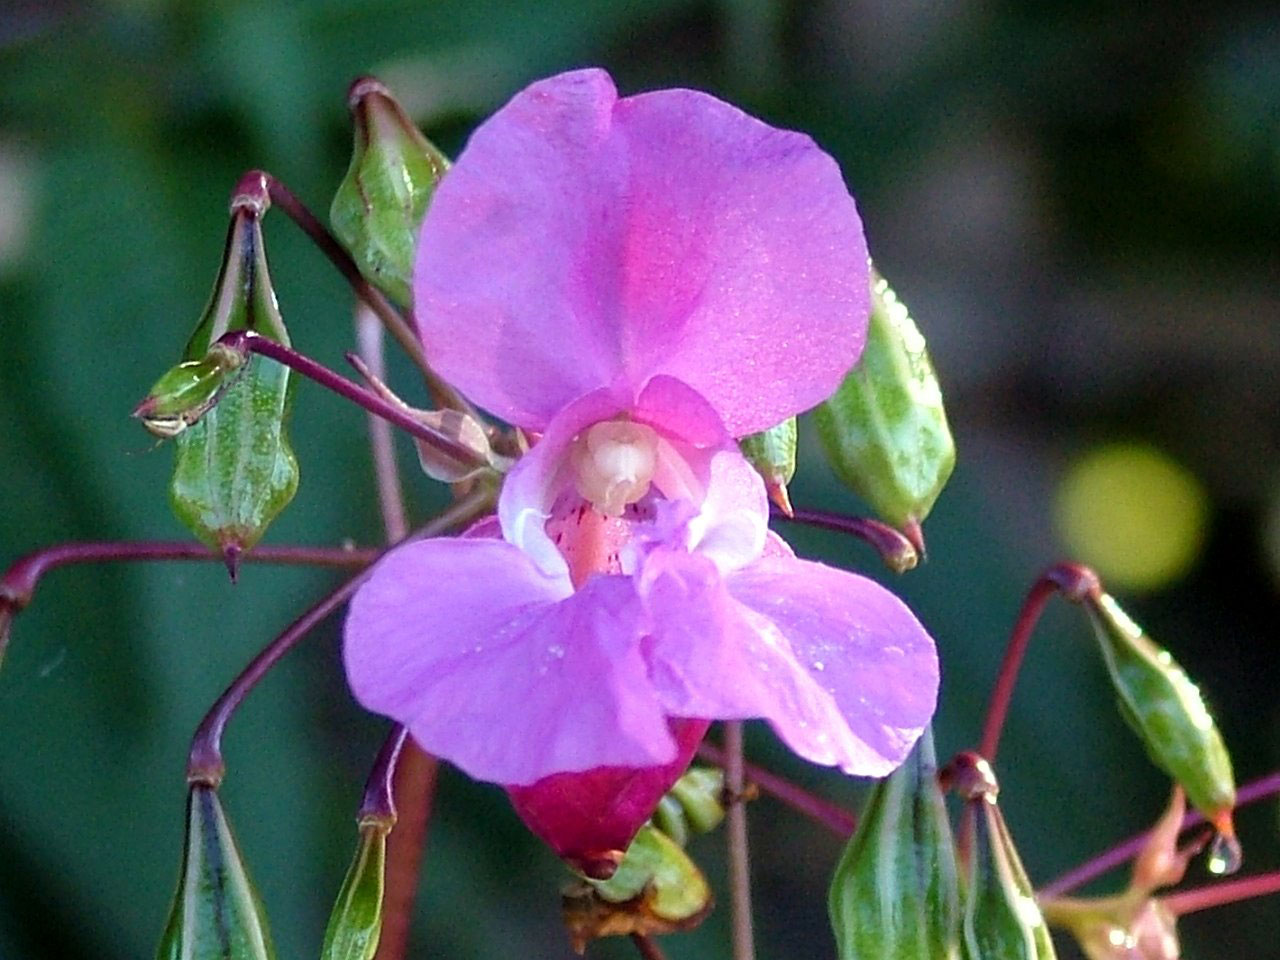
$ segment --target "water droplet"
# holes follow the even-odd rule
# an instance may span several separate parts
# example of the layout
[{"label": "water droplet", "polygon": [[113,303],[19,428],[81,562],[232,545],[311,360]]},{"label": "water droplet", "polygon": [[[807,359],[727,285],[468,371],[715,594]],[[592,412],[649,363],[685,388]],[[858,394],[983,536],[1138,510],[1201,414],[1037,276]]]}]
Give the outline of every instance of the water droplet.
[{"label": "water droplet", "polygon": [[813,671],[821,672],[825,670],[825,663],[820,660],[816,660],[811,664]]},{"label": "water droplet", "polygon": [[555,659],[562,659],[565,654],[565,648],[559,644],[552,644],[547,649],[547,653]]},{"label": "water droplet", "polygon": [[1214,839],[1209,850],[1207,865],[1210,872],[1216,875],[1226,875],[1234,873],[1240,869],[1243,861],[1243,852],[1239,841],[1233,836],[1229,836],[1219,833]]}]

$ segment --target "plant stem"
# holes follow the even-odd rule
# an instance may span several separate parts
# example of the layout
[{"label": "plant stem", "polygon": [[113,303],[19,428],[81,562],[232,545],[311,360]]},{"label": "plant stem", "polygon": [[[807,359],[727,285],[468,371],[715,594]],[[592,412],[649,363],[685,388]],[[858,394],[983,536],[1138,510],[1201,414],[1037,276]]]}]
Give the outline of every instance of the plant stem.
[{"label": "plant stem", "polygon": [[[744,762],[743,767],[745,779],[798,812],[843,838],[851,836],[855,829],[857,821],[855,815],[810,792],[779,775],[756,765]],[[698,747],[698,756],[723,768],[726,762],[725,753],[712,744],[704,742]]]},{"label": "plant stem", "polygon": [[978,753],[989,763],[994,765],[1001,735],[1022,661],[1032,632],[1050,598],[1057,592],[1077,602],[1085,596],[1101,590],[1096,574],[1087,568],[1073,564],[1060,564],[1047,569],[1030,589],[1016,621],[990,698]]},{"label": "plant stem", "polygon": [[[1133,859],[1144,847],[1149,836],[1149,830],[1132,836],[1081,865],[1063,874],[1042,888],[1040,893],[1048,897],[1059,897],[1076,889],[1108,871]],[[1280,793],[1280,771],[1275,771],[1240,788],[1237,792],[1236,809]],[[1191,811],[1183,819],[1179,828],[1181,833],[1207,822],[1205,817],[1197,811]]]},{"label": "plant stem", "polygon": [[406,955],[419,881],[427,831],[431,815],[439,763],[409,738],[405,743],[395,771],[393,788],[398,817],[395,828],[389,833],[383,908],[383,924],[375,960],[399,960]]},{"label": "plant stem", "polygon": [[[436,760],[421,750],[413,740],[401,735],[402,746],[392,779],[385,781],[389,804],[403,812],[388,836],[382,928],[374,960],[400,960],[406,955],[438,771]],[[381,514],[388,542],[402,540],[407,530],[400,480],[390,426],[385,420],[369,414],[369,433]],[[357,303],[356,316],[357,340],[360,355],[369,371],[380,380],[386,378],[381,328],[367,310]]]},{"label": "plant stem", "polygon": [[772,512],[772,517],[785,521],[848,534],[859,538],[875,549],[887,566],[899,574],[914,568],[920,559],[915,545],[904,534],[890,526],[874,519],[853,517],[831,512],[803,509],[794,509],[790,515],[778,510]]},{"label": "plant stem", "polygon": [[[29,554],[17,560],[0,578],[0,660],[5,652],[12,615],[29,605],[39,582],[47,572],[63,566],[108,562],[139,562],[172,560],[222,562],[224,558],[201,543],[188,541],[88,541],[58,544]],[[365,567],[377,557],[378,551],[360,548],[334,548],[287,546],[259,546],[243,557],[250,562],[331,567]]]},{"label": "plant stem", "polygon": [[666,960],[666,956],[653,938],[643,934],[634,933],[629,936],[643,960]]},{"label": "plant stem", "polygon": [[[380,510],[387,542],[394,542],[404,538],[408,528],[390,423],[371,412],[368,417],[368,429]],[[359,353],[370,372],[380,380],[385,380],[382,328],[370,310],[358,301],[355,310],[356,335]]]},{"label": "plant stem", "polygon": [[1161,897],[1161,902],[1176,916],[1280,892],[1280,870],[1244,878],[1228,882],[1220,883],[1172,893]]},{"label": "plant stem", "polygon": [[488,461],[477,453],[414,418],[402,408],[385,400],[376,394],[330,370],[312,359],[270,339],[246,330],[229,332],[217,341],[217,345],[230,352],[241,355],[256,353],[270,358],[292,369],[370,412],[400,427],[448,457],[464,464],[479,468],[490,468]]},{"label": "plant stem", "polygon": [[725,787],[730,799],[727,811],[728,867],[731,900],[732,960],[754,960],[754,950],[750,885],[750,864],[745,803],[741,802],[744,784],[743,767],[743,725],[741,721],[725,721],[724,726],[724,759]]},{"label": "plant stem", "polygon": [[[199,725],[193,738],[188,760],[187,777],[189,783],[202,783],[217,788],[226,772],[221,749],[221,737],[227,723],[244,698],[276,663],[316,626],[348,599],[370,574],[366,570],[347,581],[299,617],[256,656],[218,699]],[[421,529],[419,536],[432,536],[479,516],[491,503],[492,491],[482,490],[456,504]]]},{"label": "plant stem", "polygon": [[267,172],[259,172],[272,203],[284,211],[313,242],[346,280],[358,298],[370,308],[422,372],[434,405],[451,407],[475,415],[474,408],[451,386],[434,373],[425,359],[420,342],[407,322],[385,296],[368,282],[343,246],[286,185]]},{"label": "plant stem", "polygon": [[394,774],[407,736],[407,728],[397,724],[384,742],[367,779],[358,815],[359,821],[371,816],[394,822],[398,816],[392,786]]}]

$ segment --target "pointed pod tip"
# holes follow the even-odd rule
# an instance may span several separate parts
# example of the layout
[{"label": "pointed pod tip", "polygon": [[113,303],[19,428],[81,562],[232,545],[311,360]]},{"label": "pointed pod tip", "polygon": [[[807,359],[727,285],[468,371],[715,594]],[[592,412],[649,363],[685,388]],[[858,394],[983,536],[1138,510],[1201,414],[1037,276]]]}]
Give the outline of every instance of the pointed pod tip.
[{"label": "pointed pod tip", "polygon": [[223,545],[222,550],[222,556],[231,581],[234,586],[238,581],[238,575],[241,555],[243,551],[241,545],[234,543],[228,543]]},{"label": "pointed pod tip", "polygon": [[1210,845],[1207,864],[1209,872],[1220,877],[1238,872],[1243,863],[1243,849],[1235,833],[1232,810],[1227,809],[1217,812],[1209,818],[1217,833]]},{"label": "pointed pod tip", "polygon": [[911,544],[915,550],[918,561],[927,561],[927,551],[921,523],[916,517],[911,517],[902,525],[901,532]]},{"label": "pointed pod tip", "polygon": [[773,503],[789,518],[794,517],[794,509],[790,500],[786,481],[779,478],[775,478],[766,484],[768,494]]},{"label": "pointed pod tip", "polygon": [[354,112],[358,109],[362,101],[370,95],[380,95],[390,97],[390,91],[382,81],[373,75],[364,75],[354,79],[348,88],[347,101],[349,109]]}]

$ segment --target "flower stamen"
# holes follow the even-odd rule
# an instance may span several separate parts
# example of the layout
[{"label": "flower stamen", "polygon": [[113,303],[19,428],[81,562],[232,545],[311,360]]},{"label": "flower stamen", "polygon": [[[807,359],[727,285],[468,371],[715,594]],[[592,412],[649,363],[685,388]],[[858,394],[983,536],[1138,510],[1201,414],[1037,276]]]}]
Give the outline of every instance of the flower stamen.
[{"label": "flower stamen", "polygon": [[610,420],[595,424],[574,440],[571,455],[577,492],[604,516],[619,517],[627,506],[638,501],[648,492],[657,466],[659,437],[656,432],[646,425],[624,420]]}]

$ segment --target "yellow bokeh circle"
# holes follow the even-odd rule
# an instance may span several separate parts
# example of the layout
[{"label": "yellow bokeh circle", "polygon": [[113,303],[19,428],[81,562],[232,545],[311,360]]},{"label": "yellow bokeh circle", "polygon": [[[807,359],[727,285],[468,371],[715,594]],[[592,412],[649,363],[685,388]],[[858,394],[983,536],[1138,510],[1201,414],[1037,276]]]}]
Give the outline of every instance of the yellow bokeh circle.
[{"label": "yellow bokeh circle", "polygon": [[1087,452],[1071,465],[1057,493],[1056,516],[1059,533],[1073,559],[1093,567],[1111,588],[1152,591],[1179,578],[1192,566],[1204,543],[1209,507],[1204,489],[1193,474],[1152,445],[1135,443],[1110,443]]}]

